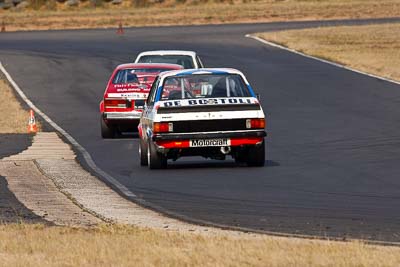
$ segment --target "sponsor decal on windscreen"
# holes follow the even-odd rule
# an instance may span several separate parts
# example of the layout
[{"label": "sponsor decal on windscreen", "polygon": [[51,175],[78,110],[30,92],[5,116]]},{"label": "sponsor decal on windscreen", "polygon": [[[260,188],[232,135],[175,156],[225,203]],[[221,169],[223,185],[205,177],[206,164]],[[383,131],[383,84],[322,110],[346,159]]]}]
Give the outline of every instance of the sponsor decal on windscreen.
[{"label": "sponsor decal on windscreen", "polygon": [[245,97],[247,98],[218,98],[196,99],[184,99],[180,100],[162,101],[161,105],[164,107],[173,107],[186,106],[207,105],[221,105],[242,104],[256,104],[257,100],[255,98],[249,97]]}]

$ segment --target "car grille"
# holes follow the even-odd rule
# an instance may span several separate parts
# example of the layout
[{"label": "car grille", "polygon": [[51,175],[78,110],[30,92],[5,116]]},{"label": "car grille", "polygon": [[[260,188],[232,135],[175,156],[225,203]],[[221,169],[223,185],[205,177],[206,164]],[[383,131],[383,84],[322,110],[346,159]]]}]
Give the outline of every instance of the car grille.
[{"label": "car grille", "polygon": [[246,130],[246,119],[230,119],[228,120],[208,120],[186,121],[179,121],[173,122],[173,132],[176,133],[202,132],[223,131]]}]

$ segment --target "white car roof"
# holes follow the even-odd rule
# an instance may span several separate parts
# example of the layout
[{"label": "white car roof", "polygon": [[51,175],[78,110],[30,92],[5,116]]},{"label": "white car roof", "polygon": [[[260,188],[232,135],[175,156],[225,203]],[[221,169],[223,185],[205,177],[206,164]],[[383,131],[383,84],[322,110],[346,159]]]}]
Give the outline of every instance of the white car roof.
[{"label": "white car roof", "polygon": [[236,74],[241,75],[244,80],[247,84],[249,84],[246,78],[242,72],[236,69],[230,68],[203,68],[201,69],[191,69],[175,70],[171,71],[163,72],[160,74],[160,78],[164,78],[172,76],[197,75],[208,74]]},{"label": "white car roof", "polygon": [[203,68],[201,69],[190,69],[176,70],[164,72],[159,75],[162,77],[176,76],[185,75],[190,75],[211,74],[238,74],[243,75],[243,73],[236,69],[230,68]]},{"label": "white car roof", "polygon": [[194,57],[196,56],[196,52],[192,51],[176,50],[156,50],[154,51],[149,51],[141,52],[138,56],[157,55],[186,55]]}]

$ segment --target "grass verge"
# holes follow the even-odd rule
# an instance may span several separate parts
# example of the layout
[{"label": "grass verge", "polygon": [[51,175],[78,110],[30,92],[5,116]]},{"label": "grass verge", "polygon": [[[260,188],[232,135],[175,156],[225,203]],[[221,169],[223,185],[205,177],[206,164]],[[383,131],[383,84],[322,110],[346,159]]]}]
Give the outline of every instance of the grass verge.
[{"label": "grass verge", "polygon": [[366,72],[374,74],[395,80],[400,81],[400,23],[359,26],[348,26],[320,28],[300,30],[291,30],[256,34],[260,37],[266,40],[281,44],[285,46],[310,55],[340,63],[347,66]]},{"label": "grass verge", "polygon": [[[22,107],[18,100],[17,100],[13,91],[8,84],[4,80],[0,79],[0,99],[2,99],[0,106],[0,134],[7,133],[27,133],[28,127],[29,112]],[[38,121],[36,121],[39,130],[40,130],[40,126]]]},{"label": "grass verge", "polygon": [[252,0],[210,1],[193,0],[183,1],[174,1],[169,0],[156,4],[152,4],[146,7],[138,7],[134,5],[134,1],[125,1],[123,5],[118,7],[105,7],[91,8],[87,6],[67,9],[54,7],[57,10],[41,10],[35,11],[31,10],[19,11],[0,11],[0,22],[5,22],[7,31],[28,30],[65,29],[90,28],[116,27],[120,21],[126,26],[190,25],[199,24],[240,23],[300,20],[316,20],[358,18],[383,18],[400,16],[400,1],[396,0],[268,0],[250,1]]},{"label": "grass verge", "polygon": [[359,242],[352,242],[348,243],[271,237],[266,236],[262,237],[238,237],[190,234],[147,229],[125,226],[105,225],[93,228],[47,227],[40,225],[1,225],[0,230],[0,257],[2,266],[174,266],[339,266],[400,266],[400,248],[367,245]]}]

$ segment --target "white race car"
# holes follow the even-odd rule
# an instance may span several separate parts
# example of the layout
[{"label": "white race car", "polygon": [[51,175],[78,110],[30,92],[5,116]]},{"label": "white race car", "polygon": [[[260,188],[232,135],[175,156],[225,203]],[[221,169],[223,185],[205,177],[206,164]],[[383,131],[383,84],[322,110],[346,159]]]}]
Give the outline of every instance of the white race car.
[{"label": "white race car", "polygon": [[136,57],[135,63],[164,63],[177,64],[182,66],[186,69],[196,69],[204,67],[202,62],[196,52],[191,51],[173,50],[159,50],[157,51],[150,51],[142,52]]},{"label": "white race car", "polygon": [[250,166],[263,166],[265,162],[265,117],[261,106],[254,92],[245,77],[240,71],[233,69],[192,69],[163,72],[155,80],[151,89],[138,127],[140,139],[139,153],[141,165],[149,165],[150,169],[166,168],[168,159],[175,160],[183,156],[200,156],[216,159],[224,159],[228,155],[232,156],[238,163],[246,163]]}]

